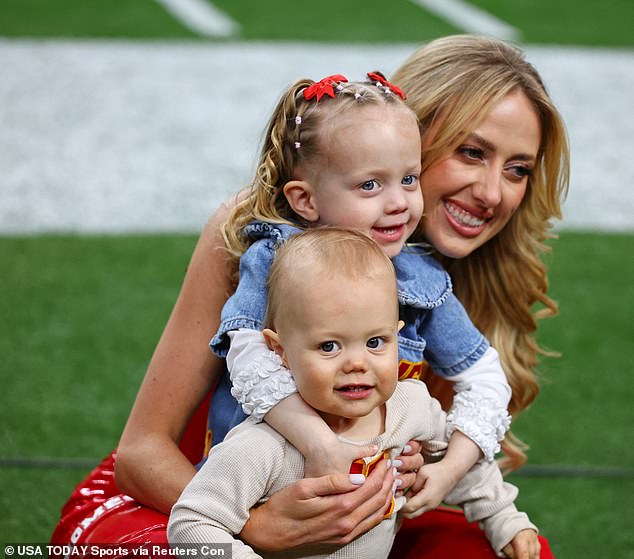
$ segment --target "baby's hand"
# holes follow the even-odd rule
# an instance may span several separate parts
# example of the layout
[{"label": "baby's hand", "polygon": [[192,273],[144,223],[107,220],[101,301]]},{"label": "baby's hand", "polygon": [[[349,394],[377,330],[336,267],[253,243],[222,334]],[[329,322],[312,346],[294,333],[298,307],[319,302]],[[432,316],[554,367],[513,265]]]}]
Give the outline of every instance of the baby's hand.
[{"label": "baby's hand", "polygon": [[454,486],[458,480],[453,477],[441,462],[424,465],[419,469],[416,481],[411,489],[411,495],[407,494],[408,500],[402,510],[405,517],[410,518],[414,518],[437,507]]},{"label": "baby's hand", "polygon": [[378,447],[371,445],[358,445],[350,444],[336,439],[333,443],[319,452],[311,452],[311,456],[305,456],[305,478],[318,477],[330,474],[339,473],[349,473],[353,461],[367,456],[374,456],[378,451]]},{"label": "baby's hand", "polygon": [[528,529],[519,532],[510,543],[505,546],[502,551],[505,555],[511,559],[539,559],[540,555],[541,546],[538,539],[537,534],[534,530]]}]

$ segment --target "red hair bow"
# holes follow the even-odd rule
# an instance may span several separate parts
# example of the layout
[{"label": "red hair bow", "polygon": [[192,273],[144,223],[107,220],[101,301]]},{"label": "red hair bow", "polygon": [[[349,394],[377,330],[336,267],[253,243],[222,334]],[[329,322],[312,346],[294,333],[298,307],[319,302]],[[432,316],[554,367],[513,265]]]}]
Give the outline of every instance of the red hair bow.
[{"label": "red hair bow", "polygon": [[333,98],[335,97],[333,86],[339,82],[347,82],[348,80],[342,75],[331,75],[319,81],[304,89],[303,93],[306,100],[310,100],[316,96],[318,102],[324,95],[328,95]]},{"label": "red hair bow", "polygon": [[389,88],[394,94],[398,95],[401,99],[405,100],[407,97],[405,93],[401,89],[396,86],[392,84],[381,74],[377,72],[367,72],[367,77],[372,81],[378,82],[385,87]]}]

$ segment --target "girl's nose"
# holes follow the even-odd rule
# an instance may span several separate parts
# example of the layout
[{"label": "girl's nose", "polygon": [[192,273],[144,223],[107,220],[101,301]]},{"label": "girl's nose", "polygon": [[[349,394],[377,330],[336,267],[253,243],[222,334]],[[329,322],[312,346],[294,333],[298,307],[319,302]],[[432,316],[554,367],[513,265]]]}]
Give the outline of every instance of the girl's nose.
[{"label": "girl's nose", "polygon": [[407,210],[409,206],[407,198],[399,184],[397,187],[389,189],[389,192],[386,192],[385,212],[389,214],[401,213]]}]

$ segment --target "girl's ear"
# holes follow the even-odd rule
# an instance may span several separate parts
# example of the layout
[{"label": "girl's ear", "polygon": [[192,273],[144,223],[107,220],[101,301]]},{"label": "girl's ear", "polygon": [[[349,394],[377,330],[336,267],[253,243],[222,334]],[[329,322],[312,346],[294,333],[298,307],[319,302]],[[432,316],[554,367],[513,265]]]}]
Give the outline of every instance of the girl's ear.
[{"label": "girl's ear", "polygon": [[319,213],[314,198],[313,192],[309,183],[305,181],[293,180],[285,184],[283,190],[285,196],[290,206],[294,212],[309,222],[316,222],[319,218]]},{"label": "girl's ear", "polygon": [[287,363],[284,349],[277,333],[271,329],[265,328],[262,332],[266,343],[270,350],[271,350],[278,354],[285,366],[288,367]]}]

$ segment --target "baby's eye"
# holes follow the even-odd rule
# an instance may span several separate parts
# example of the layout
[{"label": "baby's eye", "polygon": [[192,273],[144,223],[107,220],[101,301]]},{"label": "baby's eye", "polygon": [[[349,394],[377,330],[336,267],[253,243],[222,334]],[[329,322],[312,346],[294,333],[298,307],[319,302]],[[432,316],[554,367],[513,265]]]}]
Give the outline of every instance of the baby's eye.
[{"label": "baby's eye", "polygon": [[374,190],[379,187],[376,180],[368,180],[360,185],[361,190],[369,192]]},{"label": "baby's eye", "polygon": [[319,345],[319,349],[324,353],[334,353],[339,350],[339,345],[337,342],[333,341],[328,341],[324,342]]},{"label": "baby's eye", "polygon": [[414,175],[406,175],[401,181],[403,185],[410,186],[416,183],[417,179],[418,178]]},{"label": "baby's eye", "polygon": [[379,349],[383,349],[385,345],[385,341],[384,338],[380,337],[372,337],[366,342],[366,346],[370,349],[376,350]]}]

